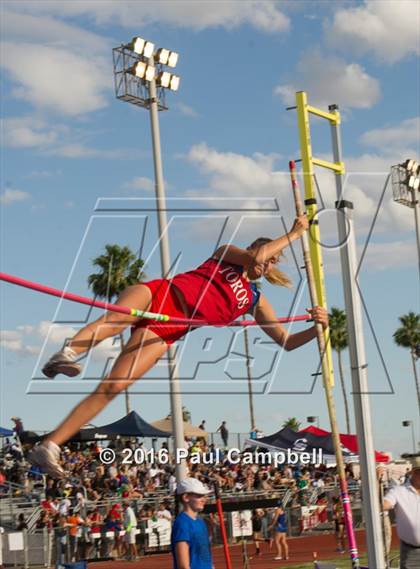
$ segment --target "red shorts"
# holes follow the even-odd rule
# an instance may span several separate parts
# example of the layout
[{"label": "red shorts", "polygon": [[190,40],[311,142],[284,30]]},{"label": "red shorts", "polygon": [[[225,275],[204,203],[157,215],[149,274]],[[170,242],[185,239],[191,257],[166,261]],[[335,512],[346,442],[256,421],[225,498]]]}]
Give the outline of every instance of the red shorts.
[{"label": "red shorts", "polygon": [[[172,317],[183,318],[187,317],[184,312],[181,304],[174,290],[174,287],[170,285],[169,281],[165,279],[157,279],[152,281],[139,283],[149,288],[152,295],[152,299],[148,311],[163,314],[167,314]],[[190,327],[189,325],[179,324],[172,324],[169,322],[163,322],[147,319],[141,319],[133,326],[133,330],[140,327],[149,329],[162,339],[166,344],[170,345],[186,334]]]}]

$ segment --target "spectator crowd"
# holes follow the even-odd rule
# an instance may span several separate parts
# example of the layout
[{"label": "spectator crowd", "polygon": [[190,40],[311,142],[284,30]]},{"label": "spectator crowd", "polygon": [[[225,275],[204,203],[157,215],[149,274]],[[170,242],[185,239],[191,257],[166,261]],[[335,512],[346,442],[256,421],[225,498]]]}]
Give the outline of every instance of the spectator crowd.
[{"label": "spectator crowd", "polygon": [[[2,449],[0,467],[0,496],[21,495],[22,499],[38,499],[41,510],[36,523],[37,529],[55,533],[57,546],[56,558],[69,556],[73,559],[98,555],[135,558],[139,553],[138,548],[146,549],[146,539],[144,530],[150,521],[165,520],[171,522],[175,515],[174,491],[176,487],[175,466],[166,444],[161,445],[170,458],[168,465],[151,462],[124,464],[121,449],[129,447],[133,450],[142,446],[142,442],[131,439],[111,441],[108,447],[113,449],[118,460],[106,465],[101,462],[102,443],[70,443],[62,449],[61,463],[67,474],[65,479],[57,481],[45,476],[35,467],[29,465],[25,459],[27,449],[17,441],[6,440]],[[311,504],[319,506],[319,522],[327,521],[327,507],[326,490],[337,487],[336,468],[323,465],[283,465],[230,463],[225,448],[228,434],[225,421],[220,428],[224,445],[220,447],[207,443],[205,436],[187,441],[190,456],[199,454],[204,459],[197,464],[188,459],[189,476],[209,486],[216,483],[225,499],[236,499],[248,495],[272,498],[289,495],[288,508],[298,508]],[[269,539],[270,516],[260,509],[262,536]],[[359,490],[359,483],[349,466],[347,473],[350,492]],[[210,515],[207,519],[210,534],[216,536],[218,523],[215,516]],[[18,529],[25,529],[25,519],[18,520]]]}]

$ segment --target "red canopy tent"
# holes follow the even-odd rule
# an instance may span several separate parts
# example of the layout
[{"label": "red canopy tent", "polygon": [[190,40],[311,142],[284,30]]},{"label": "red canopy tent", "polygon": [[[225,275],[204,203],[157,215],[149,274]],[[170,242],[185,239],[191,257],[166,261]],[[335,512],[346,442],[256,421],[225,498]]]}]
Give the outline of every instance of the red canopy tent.
[{"label": "red canopy tent", "polygon": [[[358,455],[358,446],[357,439],[356,435],[350,435],[340,434],[340,440],[343,446],[356,455]],[[303,429],[298,432],[309,432],[315,435],[324,436],[331,433],[327,431],[314,426],[309,426]],[[375,458],[376,462],[380,462],[385,463],[389,462],[389,456],[384,453],[375,450]]]}]

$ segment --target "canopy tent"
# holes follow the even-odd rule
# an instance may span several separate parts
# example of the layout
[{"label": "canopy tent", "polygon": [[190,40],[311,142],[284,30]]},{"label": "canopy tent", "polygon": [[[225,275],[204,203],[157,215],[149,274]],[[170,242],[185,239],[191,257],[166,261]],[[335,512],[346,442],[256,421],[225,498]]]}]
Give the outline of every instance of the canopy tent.
[{"label": "canopy tent", "polygon": [[[244,443],[244,447],[251,447],[264,448],[270,451],[277,452],[286,452],[289,450],[299,454],[303,452],[308,453],[319,452],[317,451],[322,450],[323,459],[330,462],[335,460],[334,448],[331,434],[327,433],[323,436],[307,433],[297,432],[287,427],[271,435],[255,439],[247,439]],[[353,454],[347,449],[343,447],[343,456],[348,459]]]},{"label": "canopy tent", "polygon": [[[183,422],[183,427],[184,437],[193,438],[201,437],[207,439],[209,433],[199,428],[194,426],[187,422]],[[170,415],[165,418],[154,422],[153,421],[152,426],[156,428],[166,432],[166,436],[171,435],[172,433],[172,420]]]},{"label": "canopy tent", "polygon": [[[358,460],[358,444],[356,435],[350,435],[340,434],[339,436],[342,445],[350,451]],[[323,429],[313,426],[309,426],[298,432],[302,433],[310,433],[317,436],[323,436],[330,435],[331,433]],[[375,458],[376,462],[381,462],[386,463],[390,461],[390,457],[386,454],[375,450]]]},{"label": "canopy tent", "polygon": [[144,421],[137,412],[131,411],[128,415],[114,422],[95,429],[99,435],[113,435],[143,437],[164,438],[168,438],[168,433]]},{"label": "canopy tent", "polygon": [[[89,425],[79,430],[68,442],[82,442],[106,440],[114,440],[117,436],[136,437],[168,438],[169,434],[154,427],[142,419],[138,413],[133,411],[124,417],[112,423],[99,427],[93,427]],[[35,443],[49,435],[38,436],[34,433],[35,437],[27,438],[26,442]]]},{"label": "canopy tent", "polygon": [[9,437],[14,435],[14,431],[12,430],[0,427],[0,437]]}]

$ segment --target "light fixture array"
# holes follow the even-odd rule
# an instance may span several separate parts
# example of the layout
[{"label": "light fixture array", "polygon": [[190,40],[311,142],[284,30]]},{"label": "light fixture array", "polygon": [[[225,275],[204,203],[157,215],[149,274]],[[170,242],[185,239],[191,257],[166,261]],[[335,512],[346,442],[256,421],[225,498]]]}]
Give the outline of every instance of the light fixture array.
[{"label": "light fixture array", "polygon": [[418,190],[420,186],[420,164],[416,161],[412,159],[408,159],[401,165],[406,171],[406,178],[404,182],[410,189],[414,190]]},{"label": "light fixture array", "polygon": [[[175,67],[178,61],[178,53],[169,50],[165,48],[160,48],[154,53],[155,47],[153,43],[140,37],[134,37],[130,43],[126,47],[135,53],[149,60],[153,57],[155,63],[173,68]],[[145,61],[139,61],[129,69],[129,72],[141,79],[149,82],[155,79],[158,86],[172,90],[177,92],[180,82],[180,77],[167,71],[161,71],[158,73],[157,68],[152,64]]]}]

